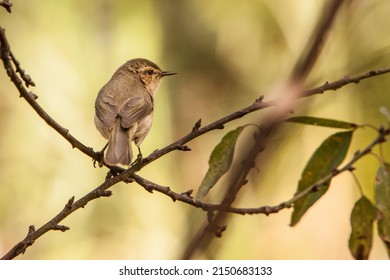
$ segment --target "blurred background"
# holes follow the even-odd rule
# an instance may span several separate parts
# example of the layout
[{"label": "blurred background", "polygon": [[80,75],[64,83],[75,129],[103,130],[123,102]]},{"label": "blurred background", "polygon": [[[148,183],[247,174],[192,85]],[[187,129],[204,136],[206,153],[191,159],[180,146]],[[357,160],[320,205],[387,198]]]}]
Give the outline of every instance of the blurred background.
[{"label": "blurred background", "polygon": [[[56,120],[84,144],[99,151],[106,143],[93,125],[95,95],[118,67],[131,58],[144,57],[156,62],[162,69],[180,73],[164,81],[155,99],[155,117],[152,129],[142,146],[144,156],[167,145],[188,133],[198,119],[207,124],[251,104],[262,93],[267,101],[273,98],[267,92],[285,81],[302,50],[324,6],[325,1],[285,0],[272,1],[254,0],[241,1],[207,0],[175,1],[83,0],[53,1],[13,0],[12,14],[0,9],[0,25],[4,28],[14,54],[37,85],[31,90],[39,96],[38,102]],[[20,96],[2,68],[0,74],[0,256],[4,254],[25,236],[31,223],[38,228],[57,214],[72,195],[78,199],[103,182],[107,172],[106,168],[93,168],[92,160],[82,154],[44,123]],[[112,188],[113,196],[93,201],[61,222],[71,228],[66,233],[49,232],[35,242],[20,259],[180,259],[189,242],[206,218],[206,213],[157,193],[151,194],[135,184],[120,183]],[[330,190],[303,218],[294,228],[289,226],[291,209],[273,215],[231,216],[222,238],[214,239],[210,246],[193,254],[193,259],[352,259],[348,246],[350,227],[349,217],[354,203],[360,196],[357,183],[349,173],[334,178]],[[309,88],[350,75],[390,66],[389,1],[349,1],[339,13],[322,53],[307,82]],[[261,170],[250,173],[249,182],[241,192],[234,206],[251,207],[277,204],[290,198],[294,193],[303,168],[313,152],[327,136],[338,131],[330,129],[286,124],[281,132],[272,139],[262,158]],[[301,101],[294,114],[338,119],[358,123],[368,123],[378,126],[387,120],[378,112],[381,105],[390,108],[390,75],[384,75]],[[240,125],[259,122],[267,109],[229,123],[224,130],[213,131],[189,143],[192,152],[173,152],[154,162],[139,172],[141,176],[180,193],[198,187],[208,168],[208,157],[223,135]],[[368,156],[356,164],[356,174],[365,194],[372,200],[375,173],[380,163],[375,156]],[[369,128],[355,132],[349,156],[369,143],[375,135]],[[230,177],[225,175],[204,201],[218,203]],[[375,237],[370,259],[387,259],[383,243]],[[390,161],[388,143],[383,150]],[[240,155],[240,140],[235,154]]]}]

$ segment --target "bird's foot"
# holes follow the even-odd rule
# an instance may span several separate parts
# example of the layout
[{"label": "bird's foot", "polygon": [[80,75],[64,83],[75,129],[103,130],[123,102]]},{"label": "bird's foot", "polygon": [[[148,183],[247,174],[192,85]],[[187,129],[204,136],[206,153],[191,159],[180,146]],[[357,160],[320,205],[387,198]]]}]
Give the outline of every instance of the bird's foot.
[{"label": "bird's foot", "polygon": [[93,161],[93,165],[96,169],[96,165],[97,163],[100,168],[104,166],[104,151],[99,151],[94,154],[96,154],[96,158],[91,161]]}]

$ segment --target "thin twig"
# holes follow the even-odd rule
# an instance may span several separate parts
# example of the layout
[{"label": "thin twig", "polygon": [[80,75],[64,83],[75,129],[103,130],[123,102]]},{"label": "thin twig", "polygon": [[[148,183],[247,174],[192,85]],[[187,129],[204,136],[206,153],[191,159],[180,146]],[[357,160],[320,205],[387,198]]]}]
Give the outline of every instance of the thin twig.
[{"label": "thin twig", "polygon": [[323,177],[304,190],[296,194],[290,199],[274,206],[262,206],[254,208],[237,208],[228,206],[221,204],[212,204],[203,202],[195,199],[191,196],[192,190],[180,194],[172,191],[170,187],[159,185],[144,178],[136,174],[131,176],[136,182],[150,192],[156,191],[164,194],[170,197],[174,201],[180,201],[201,209],[207,212],[214,211],[219,211],[244,215],[247,214],[263,214],[267,215],[277,213],[281,210],[292,207],[295,202],[309,194],[315,192],[318,188],[320,186],[328,182],[333,178],[347,171],[350,171],[354,169],[354,164],[363,157],[371,152],[375,146],[386,141],[386,136],[390,135],[390,127],[386,129],[380,129],[376,138],[362,150],[355,153],[351,160],[339,169],[332,170],[332,172]]}]

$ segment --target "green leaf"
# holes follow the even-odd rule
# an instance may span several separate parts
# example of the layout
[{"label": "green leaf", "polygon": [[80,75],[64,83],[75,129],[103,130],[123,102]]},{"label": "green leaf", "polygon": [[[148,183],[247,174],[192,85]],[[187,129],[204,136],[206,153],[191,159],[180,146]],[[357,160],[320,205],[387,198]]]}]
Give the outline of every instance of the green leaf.
[{"label": "green leaf", "polygon": [[354,129],[358,127],[358,125],[356,124],[342,121],[330,119],[303,116],[299,116],[297,117],[292,117],[286,120],[286,122],[290,122],[304,124],[318,126],[322,126],[334,128],[349,129]]},{"label": "green leaf", "polygon": [[204,198],[209,191],[228,170],[229,170],[232,163],[236,141],[237,141],[238,137],[244,128],[246,126],[241,126],[231,131],[224,136],[219,144],[215,147],[210,156],[209,161],[209,168],[198,190],[196,197],[197,200]]},{"label": "green leaf", "polygon": [[[353,131],[348,131],[346,132],[339,132],[328,137],[317,149],[311,157],[302,173],[301,178],[298,184],[297,192],[300,192],[311,186],[324,177],[332,173],[333,170],[339,166],[344,159],[348,150],[352,137]],[[312,192],[305,196],[297,200],[294,204],[294,210],[291,217],[291,226],[295,226],[304,214],[328,189],[331,180],[319,186],[315,192]]]},{"label": "green leaf", "polygon": [[354,258],[360,260],[364,260],[368,259],[372,244],[373,227],[373,223],[376,218],[376,209],[366,197],[362,196],[355,204],[351,214],[350,220],[351,224],[352,231],[349,240],[349,248]]},{"label": "green leaf", "polygon": [[386,247],[389,258],[390,258],[390,164],[386,163],[379,168],[376,175],[375,188],[375,200],[376,206],[378,210],[378,233],[380,237],[384,243]]}]

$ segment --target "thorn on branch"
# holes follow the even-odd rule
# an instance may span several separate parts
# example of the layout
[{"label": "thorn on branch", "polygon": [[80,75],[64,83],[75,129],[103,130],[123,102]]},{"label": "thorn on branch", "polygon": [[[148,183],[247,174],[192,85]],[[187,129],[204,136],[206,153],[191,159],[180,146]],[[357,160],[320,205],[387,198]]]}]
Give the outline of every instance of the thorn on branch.
[{"label": "thorn on branch", "polygon": [[150,193],[153,193],[153,189],[154,191],[153,187],[152,187],[148,185],[140,185],[145,188],[144,189]]},{"label": "thorn on branch", "polygon": [[65,206],[65,210],[66,209],[70,210],[71,209],[74,202],[75,198],[73,195],[68,201]]},{"label": "thorn on branch", "polygon": [[191,147],[190,149],[189,147],[185,145],[181,145],[180,147],[179,145],[177,149],[181,151],[191,151]]},{"label": "thorn on branch", "polygon": [[194,132],[198,130],[201,126],[201,119],[199,119],[195,124],[193,128],[192,127],[192,132]]},{"label": "thorn on branch", "polygon": [[70,229],[69,227],[62,225],[57,225],[59,224],[55,225],[54,224],[53,230],[57,230],[63,232],[64,232]]},{"label": "thorn on branch", "polygon": [[31,92],[28,93],[35,99],[33,100],[37,100],[38,98],[38,97],[35,93]]},{"label": "thorn on branch", "polygon": [[222,129],[220,130],[224,129],[224,125],[222,124],[219,125],[215,128],[218,129]]},{"label": "thorn on branch", "polygon": [[166,194],[171,198],[173,202],[176,202],[177,200],[177,196],[176,198],[175,193],[172,192],[170,188],[171,187],[162,187],[162,190],[163,188],[165,194]]},{"label": "thorn on branch", "polygon": [[20,67],[20,63],[15,57],[12,52],[9,51],[9,56],[10,54],[11,59],[14,64],[16,68],[16,73],[20,73],[20,75],[22,79],[25,83],[26,87],[33,86],[35,86],[35,84],[32,80],[30,76],[31,75],[26,74],[24,70]]},{"label": "thorn on branch", "polygon": [[190,195],[193,193],[193,189],[190,189],[185,192],[182,192],[181,195],[183,195],[187,196],[191,198],[194,198]]},{"label": "thorn on branch", "polygon": [[14,5],[8,1],[10,0],[4,0],[0,2],[0,5],[6,9],[7,11],[7,12],[11,13],[11,7]]},{"label": "thorn on branch", "polygon": [[348,168],[348,171],[352,172],[356,170],[356,168],[352,166]]},{"label": "thorn on branch", "polygon": [[265,206],[264,209],[264,214],[267,216],[273,212],[272,209],[273,211],[272,207],[268,206]]},{"label": "thorn on branch", "polygon": [[31,236],[35,231],[35,226],[34,225],[30,225],[28,231],[27,237]]},{"label": "thorn on branch", "polygon": [[255,103],[262,103],[263,99],[264,99],[264,95],[260,95],[255,101]]},{"label": "thorn on branch", "polygon": [[123,182],[127,184],[130,183],[132,183],[136,180],[132,179],[134,178],[128,177],[124,179],[123,178]]},{"label": "thorn on branch", "polygon": [[376,75],[378,71],[374,70],[372,70],[368,72],[370,73],[368,74],[372,75]]},{"label": "thorn on branch", "polygon": [[108,190],[97,190],[97,192],[96,193],[98,197],[110,197],[112,195],[112,191]]},{"label": "thorn on branch", "polygon": [[27,247],[31,246],[34,242],[34,240],[28,240],[28,239],[35,231],[35,227],[34,225],[30,225],[28,231],[27,235],[25,239],[27,241],[23,241],[18,244],[16,250],[17,255],[22,254],[24,254],[27,248]]}]

